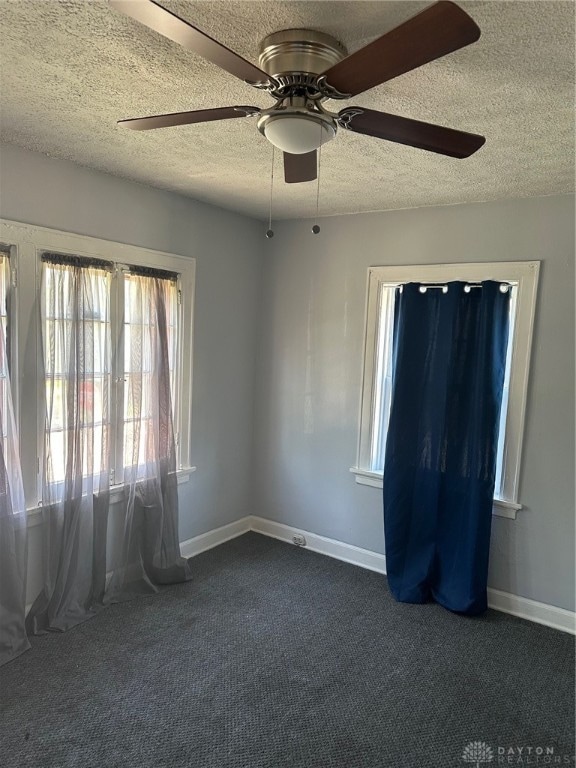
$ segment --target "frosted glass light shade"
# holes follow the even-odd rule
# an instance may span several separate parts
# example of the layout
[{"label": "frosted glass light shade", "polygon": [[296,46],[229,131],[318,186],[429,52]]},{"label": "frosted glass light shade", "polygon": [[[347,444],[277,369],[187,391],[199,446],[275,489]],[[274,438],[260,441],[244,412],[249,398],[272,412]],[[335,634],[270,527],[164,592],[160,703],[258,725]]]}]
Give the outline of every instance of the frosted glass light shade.
[{"label": "frosted glass light shade", "polygon": [[276,147],[290,154],[303,154],[313,151],[335,136],[335,129],[327,122],[300,115],[281,115],[270,118],[265,124],[264,133],[267,139]]}]

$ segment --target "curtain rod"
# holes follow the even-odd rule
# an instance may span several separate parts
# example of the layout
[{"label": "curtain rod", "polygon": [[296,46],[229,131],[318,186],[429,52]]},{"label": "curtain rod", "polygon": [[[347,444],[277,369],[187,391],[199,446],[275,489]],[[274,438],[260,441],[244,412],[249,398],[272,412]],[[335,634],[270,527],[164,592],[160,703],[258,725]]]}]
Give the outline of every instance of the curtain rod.
[{"label": "curtain rod", "polygon": [[131,274],[135,276],[147,277],[160,279],[177,282],[180,276],[180,274],[176,272],[150,267],[134,265],[123,265],[121,270],[125,273]]},{"label": "curtain rod", "polygon": [[107,260],[90,257],[79,256],[74,254],[44,251],[41,255],[41,262],[57,265],[68,266],[83,268],[94,268],[109,271],[113,271],[114,267],[114,263]]},{"label": "curtain rod", "polygon": [[[420,292],[424,293],[428,288],[435,289],[440,289],[447,294],[450,283],[421,283],[419,287]],[[464,291],[467,292],[474,288],[482,288],[482,283],[463,281],[451,281],[454,282],[464,282]],[[500,288],[501,292],[505,293],[512,287],[511,284],[503,281],[492,281],[495,282],[500,282]],[[404,285],[409,283],[402,283],[398,285],[400,292],[402,292]]]}]

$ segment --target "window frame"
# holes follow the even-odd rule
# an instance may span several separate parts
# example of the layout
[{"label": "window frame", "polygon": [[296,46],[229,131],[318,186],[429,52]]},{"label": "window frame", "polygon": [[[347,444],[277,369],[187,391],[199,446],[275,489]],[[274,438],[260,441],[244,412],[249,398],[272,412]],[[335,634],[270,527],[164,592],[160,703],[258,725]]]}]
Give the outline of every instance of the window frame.
[{"label": "window frame", "polygon": [[[7,372],[13,409],[15,418],[16,413],[17,401],[14,383],[15,378],[14,367],[17,359],[15,350],[16,342],[16,335],[15,308],[16,301],[14,275],[15,277],[15,266],[16,246],[0,241],[0,257],[6,258],[6,293],[4,298],[6,311],[6,334],[5,345]],[[0,442],[5,438],[0,429]],[[0,334],[2,332],[0,324]]]},{"label": "window frame", "polygon": [[17,246],[4,240],[0,236],[0,252],[8,257],[8,279],[6,299],[7,335],[6,341],[8,370],[12,389],[12,400],[15,419],[17,414],[19,398],[16,385],[17,381],[18,361],[18,326],[17,322],[18,298],[16,287],[17,262],[18,252]]},{"label": "window frame", "polygon": [[486,280],[512,282],[517,285],[515,325],[512,350],[509,393],[503,461],[502,495],[494,498],[493,514],[514,519],[522,506],[518,498],[530,362],[540,261],[518,261],[513,262],[485,262],[369,267],[368,272],[364,339],[363,372],[361,390],[359,429],[356,466],[349,469],[359,484],[383,488],[383,473],[372,471],[372,440],[376,422],[375,413],[377,353],[379,340],[378,311],[380,304],[382,286],[411,282],[442,283],[457,280],[475,282]]},{"label": "window frame", "polygon": [[[178,360],[180,365],[179,380],[179,406],[175,418],[174,430],[178,440],[177,474],[179,483],[187,481],[195,467],[190,466],[191,437],[193,330],[196,262],[194,258],[8,220],[0,219],[0,243],[10,244],[14,254],[14,261],[11,252],[12,286],[16,288],[16,298],[11,305],[13,341],[11,360],[14,376],[13,383],[15,416],[19,432],[23,475],[25,480],[25,495],[28,512],[38,511],[41,506],[41,470],[44,445],[44,413],[45,401],[41,343],[42,323],[39,307],[41,284],[41,254],[47,250],[89,258],[99,258],[114,262],[115,268],[110,300],[111,312],[118,312],[115,301],[117,295],[118,273],[129,264],[179,273],[179,298],[180,326]],[[116,484],[111,487],[112,500],[122,493],[123,484]],[[38,408],[24,408],[23,403],[37,402]],[[29,524],[34,525],[34,517],[29,515]]]}]

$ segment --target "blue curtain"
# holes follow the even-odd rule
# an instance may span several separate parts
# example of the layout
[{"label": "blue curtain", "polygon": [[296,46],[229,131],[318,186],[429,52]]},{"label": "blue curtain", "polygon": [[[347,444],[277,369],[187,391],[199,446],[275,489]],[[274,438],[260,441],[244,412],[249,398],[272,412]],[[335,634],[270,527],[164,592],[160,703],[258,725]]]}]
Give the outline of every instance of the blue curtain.
[{"label": "blue curtain", "polygon": [[487,608],[486,591],[499,419],[503,388],[508,331],[510,291],[502,292],[499,282],[487,281],[471,289],[464,282],[448,282],[447,291],[410,282],[397,290],[394,321],[394,353],[392,403],[386,447],[384,475],[384,516],[387,572],[390,591],[399,602],[423,603],[431,598],[450,610],[471,615],[480,613]]}]

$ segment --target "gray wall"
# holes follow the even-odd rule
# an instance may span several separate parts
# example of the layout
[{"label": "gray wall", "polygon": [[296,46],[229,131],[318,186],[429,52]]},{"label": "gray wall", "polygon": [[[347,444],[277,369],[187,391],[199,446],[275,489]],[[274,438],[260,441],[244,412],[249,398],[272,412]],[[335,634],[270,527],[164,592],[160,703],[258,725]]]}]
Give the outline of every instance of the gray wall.
[{"label": "gray wall", "polygon": [[180,486],[180,537],[182,541],[252,513],[252,440],[257,317],[260,283],[263,234],[262,225],[254,220],[173,194],[135,184],[64,161],[55,160],[5,144],[0,147],[0,217],[13,220],[179,254],[196,258],[196,285],[193,366],[192,441],[191,460],[197,469],[188,483]]},{"label": "gray wall", "polygon": [[[199,469],[181,490],[180,539],[184,540],[252,513],[382,553],[384,547],[380,491],[356,484],[349,470],[356,458],[367,266],[371,265],[494,260],[542,260],[542,264],[531,375],[520,499],[525,506],[515,521],[494,518],[490,583],[495,588],[574,610],[574,198],[565,196],[322,219],[322,234],[313,236],[310,222],[276,222],[273,242],[262,239],[263,225],[230,212],[7,145],[0,146],[0,217],[196,257],[197,263],[194,345],[192,461]],[[31,530],[31,562],[38,562],[39,527]]]},{"label": "gray wall", "polygon": [[519,260],[542,260],[519,501],[525,505],[514,521],[494,517],[490,577],[492,587],[574,611],[574,197],[564,196],[326,218],[321,220],[322,232],[316,236],[310,232],[311,221],[278,223],[265,263],[258,372],[257,430],[255,434],[256,514],[377,552],[384,552],[381,490],[356,484],[348,469],[356,463],[367,269],[370,265]]}]

